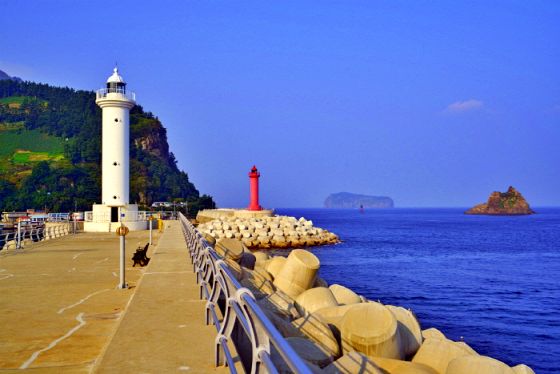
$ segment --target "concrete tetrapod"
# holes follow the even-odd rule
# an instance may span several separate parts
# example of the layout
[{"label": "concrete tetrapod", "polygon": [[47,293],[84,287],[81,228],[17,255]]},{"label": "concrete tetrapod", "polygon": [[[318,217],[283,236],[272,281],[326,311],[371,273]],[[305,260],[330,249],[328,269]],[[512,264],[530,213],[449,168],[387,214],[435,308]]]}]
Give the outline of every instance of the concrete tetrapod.
[{"label": "concrete tetrapod", "polygon": [[320,317],[312,315],[308,315],[295,320],[291,324],[298,331],[314,341],[317,344],[336,358],[341,356],[341,352],[340,347],[331,329]]},{"label": "concrete tetrapod", "polygon": [[468,349],[464,346],[447,339],[431,338],[425,339],[420,348],[411,361],[423,364],[431,367],[441,374],[445,374],[449,364],[454,358],[465,356],[473,356],[473,351]]},{"label": "concrete tetrapod", "polygon": [[275,290],[277,291],[269,295],[258,302],[262,307],[279,316],[285,318],[289,318],[290,320],[293,318],[299,318],[300,316],[296,309],[294,305],[294,300],[288,295],[279,290]]},{"label": "concrete tetrapod", "polygon": [[377,367],[377,365],[366,356],[361,353],[353,351],[345,354],[337,360],[324,368],[323,372],[327,374],[385,374],[382,370]]},{"label": "concrete tetrapod", "polygon": [[353,305],[348,305],[328,307],[324,308],[318,310],[313,313],[314,315],[318,315],[321,319],[327,323],[340,330],[340,324],[346,312],[358,304],[351,304]]},{"label": "concrete tetrapod", "polygon": [[293,298],[295,298],[304,291],[310,288],[314,282],[320,263],[317,257],[308,251],[300,249],[294,249],[289,255],[285,263],[274,280],[274,285],[279,289]]},{"label": "concrete tetrapod", "polygon": [[302,359],[320,367],[324,367],[334,361],[334,357],[327,351],[305,338],[297,337],[287,337],[286,340],[298,354]]},{"label": "concrete tetrapod", "polygon": [[370,355],[369,359],[379,367],[384,372],[392,374],[437,374],[435,370],[425,365],[408,361],[399,360],[382,357],[371,357]]},{"label": "concrete tetrapod", "polygon": [[535,374],[535,373],[531,368],[526,365],[522,364],[512,367],[512,370],[517,374]]},{"label": "concrete tetrapod", "polygon": [[337,306],[338,304],[333,294],[329,288],[321,287],[315,287],[307,290],[298,295],[295,301],[295,306],[298,311],[300,315],[304,316],[315,311],[326,307]]},{"label": "concrete tetrapod", "polygon": [[401,348],[400,335],[397,330],[397,321],[393,314],[384,306],[378,303],[370,302],[366,303],[354,304],[344,315],[340,323],[340,330],[342,347],[344,352],[355,351],[361,352],[369,356],[375,356],[399,359],[404,359],[404,353]]},{"label": "concrete tetrapod", "polygon": [[240,265],[248,269],[254,270],[256,263],[256,258],[252,253],[248,252],[244,252],[239,260]]},{"label": "concrete tetrapod", "polygon": [[404,308],[390,305],[385,305],[394,315],[398,322],[398,328],[401,339],[402,348],[406,357],[412,357],[419,349],[422,343],[422,334],[420,325],[415,315],[411,311]]},{"label": "concrete tetrapod", "polygon": [[250,289],[254,294],[257,299],[259,299],[275,292],[274,287],[272,283],[272,276],[265,270],[258,267],[253,270],[248,269],[244,269],[242,278],[240,282],[244,286]]},{"label": "concrete tetrapod", "polygon": [[338,304],[343,305],[348,305],[352,304],[361,303],[361,298],[353,291],[341,285],[337,284],[332,284],[329,288],[332,292]]},{"label": "concrete tetrapod", "polygon": [[422,335],[423,339],[434,338],[443,339],[447,339],[445,335],[439,330],[436,328],[432,328],[434,327],[423,330],[422,331]]},{"label": "concrete tetrapod", "polygon": [[252,252],[255,257],[256,261],[256,266],[264,266],[266,261],[270,258],[268,254],[262,251],[256,251]]},{"label": "concrete tetrapod", "polygon": [[314,283],[312,287],[329,287],[328,283],[322,278],[318,276],[317,275]]},{"label": "concrete tetrapod", "polygon": [[266,262],[265,268],[275,279],[278,275],[278,274],[286,262],[287,258],[280,256],[275,256]]},{"label": "concrete tetrapod", "polygon": [[237,262],[240,260],[243,254],[246,250],[246,248],[241,241],[234,239],[225,238],[219,240],[215,245],[215,251],[221,256],[225,258],[229,258]]},{"label": "concrete tetrapod", "polygon": [[478,356],[464,356],[456,358],[450,361],[446,370],[445,374],[469,374],[473,373],[482,374],[515,374],[514,370],[502,362],[486,356],[476,355]]}]

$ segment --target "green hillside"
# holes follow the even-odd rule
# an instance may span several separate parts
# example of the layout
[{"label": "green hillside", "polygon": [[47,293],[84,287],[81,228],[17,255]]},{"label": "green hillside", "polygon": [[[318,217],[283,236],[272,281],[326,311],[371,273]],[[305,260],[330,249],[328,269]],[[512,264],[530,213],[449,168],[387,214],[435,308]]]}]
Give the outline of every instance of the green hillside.
[{"label": "green hillside", "polygon": [[[19,210],[29,208],[47,208],[54,211],[70,211],[76,203],[81,210],[90,209],[92,203],[100,201],[101,112],[95,103],[95,96],[93,92],[54,87],[45,84],[0,80],[0,210]],[[154,201],[188,200],[193,210],[213,206],[212,197],[202,196],[189,180],[187,174],[177,168],[175,157],[168,149],[166,130],[154,115],[137,106],[131,110],[131,134],[130,138],[131,162],[131,201],[147,207]]]}]

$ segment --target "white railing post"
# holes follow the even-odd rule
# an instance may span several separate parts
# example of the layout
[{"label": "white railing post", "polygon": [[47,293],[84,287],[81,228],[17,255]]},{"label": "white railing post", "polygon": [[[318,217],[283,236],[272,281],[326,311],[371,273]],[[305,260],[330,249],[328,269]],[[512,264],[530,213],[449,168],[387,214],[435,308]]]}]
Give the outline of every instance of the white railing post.
[{"label": "white railing post", "polygon": [[16,248],[17,250],[21,249],[21,223],[19,220],[17,223],[17,235]]}]

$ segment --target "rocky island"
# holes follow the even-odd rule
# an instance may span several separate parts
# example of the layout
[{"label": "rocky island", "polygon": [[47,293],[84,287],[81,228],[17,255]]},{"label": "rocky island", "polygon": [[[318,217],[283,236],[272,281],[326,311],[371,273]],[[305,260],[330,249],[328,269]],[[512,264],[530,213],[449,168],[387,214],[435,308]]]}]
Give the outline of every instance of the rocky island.
[{"label": "rocky island", "polygon": [[486,203],[479,204],[466,211],[465,214],[478,215],[527,215],[536,213],[529,207],[529,205],[520,192],[513,187],[511,185],[505,193],[497,191],[492,192]]},{"label": "rocky island", "polygon": [[394,208],[394,202],[390,197],[382,196],[375,196],[363,195],[345,192],[341,192],[339,193],[334,193],[328,196],[324,203],[324,208],[341,208],[346,209],[369,208]]}]

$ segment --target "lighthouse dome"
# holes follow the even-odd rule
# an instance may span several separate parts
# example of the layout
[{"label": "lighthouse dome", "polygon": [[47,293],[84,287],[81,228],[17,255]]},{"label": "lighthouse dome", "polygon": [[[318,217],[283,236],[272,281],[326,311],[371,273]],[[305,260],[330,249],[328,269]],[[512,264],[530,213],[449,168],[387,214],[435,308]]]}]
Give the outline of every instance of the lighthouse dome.
[{"label": "lighthouse dome", "polygon": [[116,66],[113,70],[113,74],[107,79],[107,83],[120,83],[124,84],[125,82],[122,76],[119,74],[118,69]]}]

